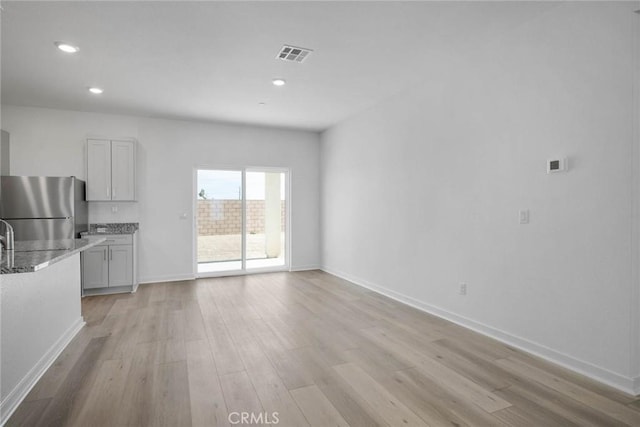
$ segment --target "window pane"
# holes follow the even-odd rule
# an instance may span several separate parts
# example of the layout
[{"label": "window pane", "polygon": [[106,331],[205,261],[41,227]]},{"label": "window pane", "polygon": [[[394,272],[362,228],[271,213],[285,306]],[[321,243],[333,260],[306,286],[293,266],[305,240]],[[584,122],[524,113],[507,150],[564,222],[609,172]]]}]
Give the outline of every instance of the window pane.
[{"label": "window pane", "polygon": [[198,170],[197,175],[197,232],[197,251],[198,273],[237,270],[241,270],[242,244],[242,171],[214,170]]},{"label": "window pane", "polygon": [[247,171],[246,176],[247,206],[246,204],[247,232],[246,236],[247,246],[246,251],[247,269],[259,268],[285,265],[285,237],[286,211],[285,186],[286,173],[277,172],[267,172]]}]

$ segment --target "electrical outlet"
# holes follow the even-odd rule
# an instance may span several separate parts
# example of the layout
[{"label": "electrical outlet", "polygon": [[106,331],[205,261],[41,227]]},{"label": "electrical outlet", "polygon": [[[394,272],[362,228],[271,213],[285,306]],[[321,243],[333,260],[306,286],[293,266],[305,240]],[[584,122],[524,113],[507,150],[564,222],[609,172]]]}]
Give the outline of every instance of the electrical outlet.
[{"label": "electrical outlet", "polygon": [[118,211],[118,206],[116,205],[112,206],[111,209],[112,213],[117,213]]},{"label": "electrical outlet", "polygon": [[467,293],[467,285],[466,283],[462,283],[460,284],[459,293],[461,295],[466,295]]}]

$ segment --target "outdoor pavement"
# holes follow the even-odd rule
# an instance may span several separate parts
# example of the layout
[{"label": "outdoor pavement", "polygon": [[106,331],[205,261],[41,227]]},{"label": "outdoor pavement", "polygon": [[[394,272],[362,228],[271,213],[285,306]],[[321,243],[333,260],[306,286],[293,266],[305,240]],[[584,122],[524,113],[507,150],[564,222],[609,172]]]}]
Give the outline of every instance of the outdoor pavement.
[{"label": "outdoor pavement", "polygon": [[[241,259],[241,234],[234,234],[232,235],[222,235],[198,236],[198,248],[197,257],[198,263],[203,263],[220,261],[237,260]],[[247,239],[248,259],[255,259],[266,258],[265,249],[265,234],[248,234]],[[284,249],[284,233],[281,233],[282,248]]]}]

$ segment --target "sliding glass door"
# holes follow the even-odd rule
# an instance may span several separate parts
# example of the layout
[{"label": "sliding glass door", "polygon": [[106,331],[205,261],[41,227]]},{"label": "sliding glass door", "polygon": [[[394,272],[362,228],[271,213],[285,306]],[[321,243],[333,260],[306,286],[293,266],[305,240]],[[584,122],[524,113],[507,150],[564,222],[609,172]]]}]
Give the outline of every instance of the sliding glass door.
[{"label": "sliding glass door", "polygon": [[246,246],[246,269],[285,266],[286,199],[285,195],[286,173],[277,171],[269,172],[246,170]]},{"label": "sliding glass door", "polygon": [[243,170],[213,170],[199,169],[197,173],[196,215],[197,245],[197,273],[206,273],[242,270],[243,239],[242,200],[242,194]]},{"label": "sliding glass door", "polygon": [[197,169],[195,180],[195,231],[196,245],[195,253],[196,273],[203,276],[231,274],[237,274],[255,270],[265,271],[286,269],[288,265],[287,239],[288,209],[287,202],[288,174],[286,170],[263,168],[244,168],[240,169]]}]

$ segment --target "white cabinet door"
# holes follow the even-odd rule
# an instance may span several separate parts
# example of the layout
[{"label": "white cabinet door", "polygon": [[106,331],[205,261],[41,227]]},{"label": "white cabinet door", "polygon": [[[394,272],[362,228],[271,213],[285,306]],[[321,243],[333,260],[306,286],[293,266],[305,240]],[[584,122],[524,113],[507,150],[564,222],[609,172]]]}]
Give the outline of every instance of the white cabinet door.
[{"label": "white cabinet door", "polygon": [[122,286],[131,286],[133,283],[133,260],[132,245],[122,245],[118,246],[109,246],[109,287]]},{"label": "white cabinet door", "polygon": [[86,195],[88,201],[98,201],[111,200],[111,169],[111,141],[107,140],[88,139],[87,144],[87,184]]},{"label": "white cabinet door", "polygon": [[125,201],[131,201],[135,200],[135,142],[131,141],[112,141],[111,144],[112,167],[111,171],[112,189],[112,200]]},{"label": "white cabinet door", "polygon": [[82,283],[84,289],[101,288],[107,287],[109,284],[109,262],[107,258],[108,246],[97,246],[87,250],[82,253]]}]

